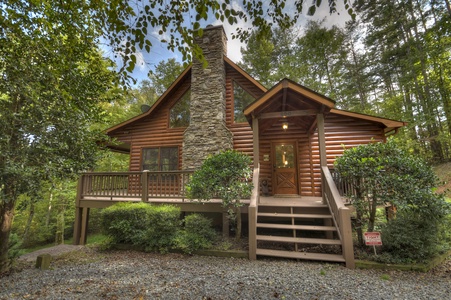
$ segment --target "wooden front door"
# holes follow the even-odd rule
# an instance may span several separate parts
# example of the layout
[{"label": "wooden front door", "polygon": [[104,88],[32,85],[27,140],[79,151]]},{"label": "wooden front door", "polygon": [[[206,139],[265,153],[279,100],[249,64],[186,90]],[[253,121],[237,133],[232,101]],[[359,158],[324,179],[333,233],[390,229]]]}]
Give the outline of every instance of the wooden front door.
[{"label": "wooden front door", "polygon": [[272,148],[273,154],[273,180],[274,194],[298,194],[297,171],[296,143],[274,143]]}]

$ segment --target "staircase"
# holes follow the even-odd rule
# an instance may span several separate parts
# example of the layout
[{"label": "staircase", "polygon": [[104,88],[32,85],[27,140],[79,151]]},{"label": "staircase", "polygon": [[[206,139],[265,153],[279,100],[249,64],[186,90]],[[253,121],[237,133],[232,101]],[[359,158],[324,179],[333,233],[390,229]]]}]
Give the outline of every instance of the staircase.
[{"label": "staircase", "polygon": [[333,222],[332,216],[327,205],[321,203],[321,197],[316,198],[310,198],[309,201],[299,201],[299,199],[278,199],[278,201],[273,201],[259,204],[257,209],[256,238],[257,242],[256,255],[312,260],[328,261],[335,262],[345,262],[345,258],[341,252],[341,242],[337,234],[337,229]]}]

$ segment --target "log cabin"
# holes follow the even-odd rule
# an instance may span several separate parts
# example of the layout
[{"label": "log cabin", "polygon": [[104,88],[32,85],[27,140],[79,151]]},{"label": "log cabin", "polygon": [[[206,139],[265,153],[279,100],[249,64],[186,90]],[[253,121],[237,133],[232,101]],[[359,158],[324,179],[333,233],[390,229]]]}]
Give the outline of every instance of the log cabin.
[{"label": "log cabin", "polygon": [[[194,60],[146,112],[108,129],[105,133],[117,142],[109,145],[111,150],[130,154],[129,173],[82,173],[78,187],[74,236],[74,244],[85,244],[90,208],[106,207],[120,201],[142,201],[154,204],[171,203],[180,207],[183,212],[198,212],[211,213],[221,216],[223,232],[228,234],[228,221],[220,200],[212,200],[206,205],[191,203],[184,195],[184,187],[191,173],[200,166],[207,156],[228,149],[234,149],[252,156],[254,172],[253,181],[254,189],[250,199],[243,199],[242,213],[247,215],[249,246],[249,259],[255,259],[261,256],[272,256],[314,260],[344,262],[349,269],[354,267],[350,210],[344,201],[333,175],[333,162],[345,149],[368,143],[386,140],[387,136],[395,133],[406,123],[393,120],[337,109],[333,100],[288,79],[284,79],[268,90],[227,57],[227,38],[222,26],[211,26],[204,29],[203,36],[196,41],[201,47],[209,66],[203,67],[202,62]],[[339,254],[308,251],[316,247],[340,247]],[[288,246],[275,249],[270,247],[275,244]]]}]

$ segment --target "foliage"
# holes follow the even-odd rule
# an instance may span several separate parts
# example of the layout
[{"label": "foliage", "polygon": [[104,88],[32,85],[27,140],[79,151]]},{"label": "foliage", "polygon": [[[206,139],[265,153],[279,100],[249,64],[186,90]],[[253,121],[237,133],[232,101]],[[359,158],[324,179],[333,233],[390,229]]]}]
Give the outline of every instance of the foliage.
[{"label": "foliage", "polygon": [[184,218],[184,229],[180,230],[177,235],[175,242],[176,248],[180,249],[184,252],[190,254],[197,250],[202,249],[206,249],[210,248],[216,236],[216,232],[212,227],[212,221],[200,214],[190,214]]},{"label": "foliage", "polygon": [[388,222],[382,229],[381,235],[383,244],[383,251],[389,253],[392,261],[413,262],[424,262],[438,254],[443,253],[445,244],[449,244],[449,240],[442,240],[440,233],[439,223],[434,219],[423,218],[419,219],[417,215],[408,213],[407,214],[399,215],[394,219]]},{"label": "foliage", "polygon": [[10,234],[8,255],[9,265],[13,264],[16,259],[23,254],[24,254],[24,250],[22,248],[22,243],[20,237],[16,234]]},{"label": "foliage", "polygon": [[152,206],[146,203],[119,203],[103,210],[101,214],[102,220],[102,226],[106,234],[111,237],[107,244],[123,243],[143,246],[146,250],[151,251],[167,252],[173,246],[175,237],[179,226],[180,209],[170,205]]},{"label": "foliage", "polygon": [[147,251],[157,251],[163,253],[168,252],[174,245],[174,240],[180,225],[180,208],[169,205],[160,205],[158,206],[154,206],[150,211],[148,228],[143,237],[142,243]]},{"label": "foliage", "polygon": [[[392,139],[386,143],[373,143],[346,150],[342,156],[336,160],[335,166],[341,177],[351,183],[355,190],[355,194],[349,195],[356,210],[357,222],[358,226],[367,225],[368,231],[373,231],[377,207],[386,203],[392,203],[397,209],[396,218],[390,221],[383,229],[386,249],[401,257],[408,258],[408,253],[414,250],[419,245],[423,245],[423,252],[417,250],[410,254],[412,258],[420,258],[414,255],[425,256],[431,255],[436,248],[441,244],[438,237],[444,233],[441,225],[449,211],[449,206],[444,200],[443,195],[435,194],[433,188],[437,181],[432,169],[419,158],[409,155],[398,147]],[[362,232],[359,231],[359,244],[363,246]]]},{"label": "foliage", "polygon": [[203,163],[200,169],[196,170],[187,186],[187,194],[190,199],[196,199],[200,201],[208,201],[214,198],[222,199],[222,206],[228,210],[229,214],[232,218],[237,217],[236,224],[237,228],[237,239],[241,234],[241,214],[236,212],[242,205],[240,200],[250,196],[253,187],[250,181],[252,173],[250,166],[251,162],[250,157],[243,153],[232,150],[227,150],[215,155],[209,156]]},{"label": "foliage", "polygon": [[150,223],[150,212],[152,208],[148,203],[125,203],[119,203],[104,209],[101,213],[102,225],[105,234],[112,237],[116,243],[122,243],[139,244],[141,243]]}]

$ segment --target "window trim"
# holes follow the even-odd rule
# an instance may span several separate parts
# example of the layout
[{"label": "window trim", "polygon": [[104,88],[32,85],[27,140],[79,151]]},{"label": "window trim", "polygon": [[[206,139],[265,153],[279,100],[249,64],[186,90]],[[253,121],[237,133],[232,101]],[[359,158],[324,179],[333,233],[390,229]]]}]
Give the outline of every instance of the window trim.
[{"label": "window trim", "polygon": [[172,110],[188,92],[191,92],[191,87],[189,86],[183,92],[181,96],[169,107],[168,114],[168,128],[171,129],[183,129],[188,127],[191,119],[190,103],[191,101],[191,95],[190,93],[189,100],[189,105],[188,107],[189,111],[189,115],[188,126],[172,127],[171,124],[171,112]]},{"label": "window trim", "polygon": [[144,154],[145,150],[152,149],[158,149],[158,163],[157,168],[158,170],[150,171],[152,172],[165,172],[163,171],[162,171],[161,156],[161,149],[177,149],[177,158],[176,169],[168,171],[175,171],[180,170],[180,147],[178,146],[151,146],[149,147],[142,147],[140,153],[141,151],[140,160],[140,170],[142,171],[146,170],[144,168]]},{"label": "window trim", "polygon": [[[232,98],[232,119],[231,117],[232,124],[243,124],[248,122],[246,120],[238,122],[235,119],[235,85],[237,85],[246,93],[251,97],[253,98],[253,100],[243,108],[243,109],[248,105],[251,103],[253,103],[256,99],[253,95],[242,86],[239,84],[237,80],[233,79],[232,80],[232,94],[231,92]],[[243,111],[243,115],[244,117],[244,113]]]}]

